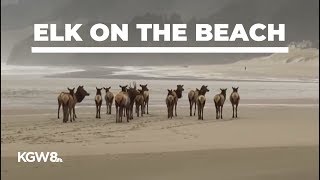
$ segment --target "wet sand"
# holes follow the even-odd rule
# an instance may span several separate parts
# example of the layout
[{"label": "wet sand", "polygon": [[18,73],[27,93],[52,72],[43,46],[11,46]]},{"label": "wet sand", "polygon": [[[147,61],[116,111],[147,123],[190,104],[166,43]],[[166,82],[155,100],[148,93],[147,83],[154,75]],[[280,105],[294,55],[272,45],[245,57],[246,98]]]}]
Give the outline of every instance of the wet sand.
[{"label": "wet sand", "polygon": [[50,180],[61,179],[75,179],[79,180],[94,179],[126,179],[137,180],[146,179],[151,180],[155,179],[190,180],[198,179],[245,180],[299,180],[303,179],[314,180],[319,178],[318,165],[318,156],[319,148],[313,146],[307,147],[294,147],[260,148],[228,149],[214,150],[192,151],[161,153],[134,154],[116,155],[67,156],[62,158],[66,161],[62,164],[48,164],[43,163],[25,164],[17,163],[15,158],[5,158],[1,159],[2,166],[1,177],[9,180],[13,179],[17,180],[22,179],[26,180],[30,179],[46,179]]}]

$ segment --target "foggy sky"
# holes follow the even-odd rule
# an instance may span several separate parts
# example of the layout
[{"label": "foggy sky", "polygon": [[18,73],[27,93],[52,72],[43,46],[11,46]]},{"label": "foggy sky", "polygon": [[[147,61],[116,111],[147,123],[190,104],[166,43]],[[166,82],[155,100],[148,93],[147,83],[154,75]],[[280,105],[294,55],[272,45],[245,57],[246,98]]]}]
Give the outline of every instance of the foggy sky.
[{"label": "foggy sky", "polygon": [[77,18],[100,19],[105,21],[122,22],[130,20],[134,16],[144,14],[148,12],[157,13],[177,13],[181,15],[183,19],[189,19],[193,17],[200,18],[205,17],[218,10],[231,1],[236,1],[234,0],[202,0],[198,1],[190,0],[116,0],[37,0],[15,0],[13,1],[9,0],[5,1],[1,0],[1,19],[2,30],[21,28],[31,25],[36,22],[43,22],[53,20],[75,21]]}]

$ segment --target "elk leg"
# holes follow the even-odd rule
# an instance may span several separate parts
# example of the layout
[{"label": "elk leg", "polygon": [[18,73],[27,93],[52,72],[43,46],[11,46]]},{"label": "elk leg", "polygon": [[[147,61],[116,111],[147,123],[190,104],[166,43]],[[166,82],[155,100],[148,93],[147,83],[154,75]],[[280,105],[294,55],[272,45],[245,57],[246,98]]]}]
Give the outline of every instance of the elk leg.
[{"label": "elk leg", "polygon": [[174,106],[175,108],[175,116],[177,116],[177,111],[176,110],[177,106],[177,102],[176,101]]},{"label": "elk leg", "polygon": [[96,118],[99,118],[99,105],[96,105]]},{"label": "elk leg", "polygon": [[236,119],[237,117],[237,112],[238,104],[236,104]]},{"label": "elk leg", "polygon": [[195,101],[194,103],[195,107],[194,111],[194,115],[195,117],[197,103]]},{"label": "elk leg", "polygon": [[203,110],[204,112],[204,107],[202,107],[201,117],[203,121],[203,115],[204,117]]},{"label": "elk leg", "polygon": [[147,114],[149,114],[148,109],[149,99],[147,102]]},{"label": "elk leg", "polygon": [[141,104],[141,117],[143,117],[143,104]]},{"label": "elk leg", "polygon": [[123,107],[120,107],[119,112],[119,120],[120,124],[122,121],[123,111],[124,113]]},{"label": "elk leg", "polygon": [[73,114],[72,118],[73,116],[73,121],[75,121],[75,109],[76,108],[72,107]]},{"label": "elk leg", "polygon": [[235,108],[233,103],[232,105],[233,114],[232,118],[234,118],[234,108]]},{"label": "elk leg", "polygon": [[216,118],[217,120],[219,116],[218,115],[218,107],[215,103],[216,113]]},{"label": "elk leg", "polygon": [[67,109],[69,110],[70,121],[71,123],[73,119],[72,112],[72,108]]},{"label": "elk leg", "polygon": [[58,100],[58,118],[59,120],[59,115],[61,104]]},{"label": "elk leg", "polygon": [[173,115],[174,109],[173,110],[174,106],[175,105],[171,105],[170,109],[171,107],[171,120],[173,118],[174,114]]},{"label": "elk leg", "polygon": [[107,113],[105,114],[110,114],[109,111],[109,103],[107,106]]},{"label": "elk leg", "polygon": [[192,116],[192,104],[191,100],[189,100],[190,112],[190,116]]},{"label": "elk leg", "polygon": [[223,109],[223,106],[221,106],[221,110],[220,115],[221,115],[221,119],[223,119],[223,115],[222,117],[223,111],[222,113]]},{"label": "elk leg", "polygon": [[139,105],[136,104],[136,109],[137,117],[139,117]]},{"label": "elk leg", "polygon": [[65,105],[63,105],[63,121],[65,124],[68,120],[68,107]]},{"label": "elk leg", "polygon": [[198,110],[198,120],[200,120],[200,105],[199,103]]},{"label": "elk leg", "polygon": [[127,116],[127,122],[129,122],[129,117],[130,119],[129,115],[130,116],[129,112],[130,114],[129,110],[126,110]]},{"label": "elk leg", "polygon": [[118,123],[118,119],[119,115],[118,107],[116,105],[116,123]]},{"label": "elk leg", "polygon": [[100,105],[98,105],[98,110],[97,108],[98,114],[98,118],[100,118]]}]

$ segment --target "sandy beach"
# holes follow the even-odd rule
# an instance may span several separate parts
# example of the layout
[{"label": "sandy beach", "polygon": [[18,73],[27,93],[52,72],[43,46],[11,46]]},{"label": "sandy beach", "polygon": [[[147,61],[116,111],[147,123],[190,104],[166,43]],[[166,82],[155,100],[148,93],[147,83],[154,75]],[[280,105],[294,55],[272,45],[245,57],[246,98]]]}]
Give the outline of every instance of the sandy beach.
[{"label": "sandy beach", "polygon": [[[319,129],[318,64],[312,54],[311,60],[288,63],[275,61],[273,65],[262,60],[240,61],[234,64],[181,67],[124,67],[121,72],[120,67],[84,67],[75,67],[69,73],[65,67],[58,74],[59,67],[50,68],[34,67],[13,71],[11,66],[2,71],[1,106],[1,176],[5,179],[90,179],[232,179],[277,179],[281,180],[304,179],[318,179]],[[112,115],[107,115],[105,103],[103,103],[100,120],[95,118],[94,96],[96,87],[111,87],[111,91],[115,94],[120,91],[119,85],[131,84],[134,80],[139,84],[148,84],[150,91],[149,113],[138,119],[134,113],[134,119],[128,123],[115,123],[115,110],[113,104]],[[57,119],[57,97],[59,92],[81,85],[91,94],[76,106],[77,118],[75,122],[62,123],[62,119]],[[196,116],[189,116],[189,105],[187,93],[192,89],[198,88],[202,85],[207,85],[210,90],[206,95],[207,100],[204,112],[204,120],[198,120]],[[57,152],[63,159],[64,163],[17,163],[17,155],[18,151]],[[183,84],[185,89],[183,96],[178,102],[177,117],[167,119],[165,100],[167,89],[175,89],[177,84]],[[227,88],[227,99],[224,106],[224,119],[215,120],[213,96],[220,92],[219,88]],[[240,101],[238,119],[232,119],[232,111],[229,97],[233,86],[239,86]],[[245,73],[242,68],[246,64],[249,70]],[[297,75],[293,72],[303,66]],[[270,56],[275,59],[283,57]],[[74,78],[81,74],[80,78]]]},{"label": "sandy beach", "polygon": [[[94,95],[94,84],[98,84],[101,80],[89,79],[81,81],[71,78],[63,79],[37,78],[30,80],[15,77],[11,77],[1,82],[6,86],[2,94],[10,92],[5,98],[1,111],[1,144],[2,162],[1,176],[6,179],[64,179],[67,175],[69,179],[101,179],[107,177],[118,179],[193,179],[199,177],[203,179],[210,179],[214,178],[223,179],[314,179],[318,178],[318,134],[319,130],[318,111],[317,83],[306,83],[282,82],[282,87],[275,82],[238,82],[243,91],[238,119],[232,119],[231,102],[226,101],[223,120],[216,120],[212,97],[218,90],[213,90],[207,94],[208,101],[204,111],[204,120],[197,120],[197,116],[189,117],[189,107],[186,92],[192,88],[190,81],[179,81],[186,86],[186,91],[178,103],[178,116],[167,120],[164,101],[166,85],[174,88],[176,81],[167,81],[157,80],[152,82],[150,113],[140,118],[135,117],[130,123],[116,124],[114,107],[111,115],[106,115],[105,104],[103,106],[101,119],[96,119],[92,95],[86,98],[76,109],[78,116],[76,122],[63,124],[61,119],[57,120],[57,112],[56,95],[59,90],[52,87],[61,87],[73,82],[84,83],[90,93]],[[18,151],[57,151],[64,161],[62,164],[47,163],[17,163],[17,155]],[[230,86],[233,82],[211,82],[203,81],[211,87]],[[114,79],[108,81],[113,87],[126,81]],[[253,89],[263,83],[266,90],[262,94]],[[274,92],[279,92],[272,98],[267,98]],[[291,89],[291,93],[287,93],[286,89]]]},{"label": "sandy beach", "polygon": [[[214,120],[214,109],[205,109],[205,120],[199,120],[194,116],[190,118],[188,108],[179,108],[178,117],[171,120],[165,119],[165,108],[150,108],[150,114],[140,118],[136,118],[129,123],[115,124],[113,115],[102,114],[102,119],[94,119],[93,108],[77,108],[79,118],[73,123],[62,124],[55,116],[57,111],[51,110],[39,110],[25,109],[16,114],[19,110],[3,112],[1,125],[2,129],[2,176],[6,179],[55,179],[64,178],[68,173],[69,179],[86,179],[90,178],[98,179],[109,177],[117,179],[193,179],[197,177],[204,179],[218,178],[223,179],[299,179],[303,178],[312,179],[318,178],[318,119],[318,106],[313,104],[290,106],[279,105],[275,106],[242,106],[237,119],[231,119],[231,107],[226,107],[224,120]],[[64,160],[63,164],[46,163],[25,164],[17,163],[17,151],[58,151]],[[52,172],[52,176],[48,176],[47,172]]]}]

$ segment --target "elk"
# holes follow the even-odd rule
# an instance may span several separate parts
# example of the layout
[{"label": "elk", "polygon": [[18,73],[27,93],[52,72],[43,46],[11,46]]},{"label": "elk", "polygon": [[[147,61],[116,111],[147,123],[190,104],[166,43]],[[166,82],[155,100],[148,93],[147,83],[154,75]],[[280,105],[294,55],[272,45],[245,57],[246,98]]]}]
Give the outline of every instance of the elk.
[{"label": "elk", "polygon": [[[74,94],[74,101],[72,103],[73,116],[73,120],[75,120],[75,118],[77,118],[75,111],[75,106],[77,103],[81,103],[82,101],[85,97],[91,95],[82,87],[84,86],[78,86],[77,90]],[[59,118],[60,108],[63,102],[63,99],[62,98],[66,92],[61,92],[57,98],[58,102],[58,120]]]},{"label": "elk", "polygon": [[106,114],[111,114],[111,109],[114,97],[113,93],[111,92],[110,91],[111,87],[105,88],[104,86],[104,88],[106,92],[105,98],[106,104]]},{"label": "elk", "polygon": [[[240,87],[234,88],[236,87],[232,87],[233,91],[230,96],[230,101],[232,105],[233,114],[232,118],[236,117],[237,119],[237,112],[238,106],[240,99],[240,97],[238,93],[238,88]],[[236,111],[236,113],[233,112]]]},{"label": "elk", "polygon": [[96,86],[96,94],[95,98],[96,110],[96,118],[100,118],[99,119],[101,118],[100,112],[101,114],[102,99],[102,94],[101,92],[102,88],[97,88]]},{"label": "elk", "polygon": [[177,85],[177,89],[175,90],[173,90],[174,101],[175,115],[176,117],[177,115],[177,111],[176,111],[178,99],[180,99],[182,97],[182,93],[184,90],[183,86],[185,85]]},{"label": "elk", "polygon": [[192,116],[192,109],[193,105],[195,106],[194,111],[194,115],[195,117],[197,103],[198,93],[199,95],[199,90],[197,87],[196,90],[190,90],[188,94],[189,103],[190,107],[190,116]]},{"label": "elk", "polygon": [[198,110],[198,120],[203,120],[203,112],[206,100],[205,96],[206,92],[209,92],[209,89],[207,87],[209,86],[205,86],[203,85],[199,91],[198,93],[199,93],[197,98]]},{"label": "elk", "polygon": [[216,119],[220,119],[219,118],[223,119],[223,114],[222,116],[223,112],[222,114],[223,110],[223,106],[226,98],[226,93],[227,89],[221,89],[220,87],[221,93],[214,96],[214,100],[216,111]]},{"label": "elk", "polygon": [[136,105],[136,109],[137,117],[139,117],[139,109],[141,106],[141,116],[143,116],[144,112],[144,102],[145,104],[143,90],[139,90],[141,89],[137,90],[139,91],[139,94],[135,97],[135,101],[134,99]]},{"label": "elk", "polygon": [[175,102],[174,99],[174,94],[172,88],[170,91],[168,88],[168,93],[166,98],[166,102],[168,115],[168,119],[171,118],[171,120],[173,116],[173,112],[174,102]]},{"label": "elk", "polygon": [[75,120],[75,116],[72,116],[73,108],[74,103],[75,105],[75,99],[74,90],[75,88],[72,89],[68,88],[67,89],[69,90],[70,98],[69,98],[67,106],[68,106],[68,111],[70,112],[68,112],[70,116],[70,121],[73,122],[71,121]]},{"label": "elk", "polygon": [[127,122],[129,122],[129,116],[127,108],[129,107],[130,103],[130,99],[127,90],[127,86],[129,85],[123,86],[119,85],[119,86],[122,90],[122,91],[118,93],[115,97],[116,115],[116,123],[122,122],[122,117],[124,112],[124,110],[127,116]]},{"label": "elk", "polygon": [[[144,115],[146,111],[147,113],[148,114],[149,114],[148,110],[149,98],[149,89],[147,87],[148,84],[142,85],[140,83],[140,87],[142,88],[144,98],[144,113],[143,111]],[[145,109],[146,107],[148,109],[146,110]]]},{"label": "elk", "polygon": [[139,92],[136,87],[136,83],[134,81],[133,84],[134,87],[131,87],[131,84],[128,90],[128,95],[130,100],[129,105],[129,107],[127,109],[128,113],[126,114],[129,114],[129,118],[130,120],[133,119],[133,108],[136,96],[140,93]]},{"label": "elk", "polygon": [[68,92],[61,92],[58,97],[58,106],[59,104],[58,113],[58,119],[59,117],[59,111],[61,106],[62,106],[63,112],[63,123],[66,123],[69,119],[69,114],[70,116],[70,121],[72,121],[72,117],[71,112],[72,108],[71,104],[72,106],[71,100],[75,99],[74,98],[74,87],[73,89],[67,88],[70,91]]}]

